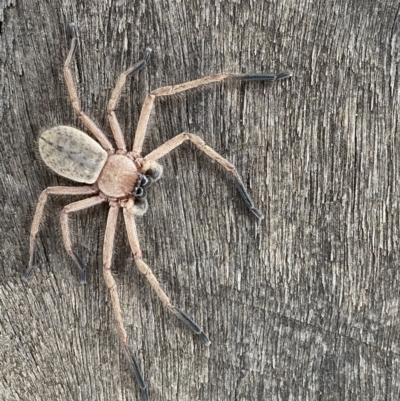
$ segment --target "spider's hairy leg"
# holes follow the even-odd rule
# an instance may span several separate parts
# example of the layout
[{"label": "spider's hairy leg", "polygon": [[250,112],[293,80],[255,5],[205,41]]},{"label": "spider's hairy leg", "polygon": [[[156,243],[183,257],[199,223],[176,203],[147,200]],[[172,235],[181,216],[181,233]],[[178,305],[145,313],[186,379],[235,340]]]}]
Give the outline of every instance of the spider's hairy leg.
[{"label": "spider's hairy leg", "polygon": [[103,197],[99,196],[95,196],[90,198],[75,202],[68,205],[64,207],[62,211],[60,216],[60,220],[63,238],[65,248],[71,257],[77,265],[81,272],[81,277],[80,281],[82,285],[86,283],[86,271],[87,269],[81,258],[73,251],[70,236],[68,221],[68,217],[69,213],[70,213],[86,209],[93,206],[97,205],[106,201]]},{"label": "spider's hairy leg", "polygon": [[170,152],[176,147],[189,140],[205,153],[211,158],[220,164],[233,175],[235,182],[240,194],[245,202],[246,205],[253,214],[259,219],[263,219],[263,215],[255,206],[243,182],[234,165],[220,155],[205,143],[201,138],[196,135],[184,132],[176,136],[159,147],[154,150],[143,159],[144,163],[153,161],[156,161]]},{"label": "spider's hairy leg", "polygon": [[134,216],[135,212],[135,207],[131,198],[125,206],[123,210],[124,212],[124,216],[129,242],[135,258],[135,262],[139,270],[147,279],[166,308],[182,321],[194,334],[198,335],[202,343],[206,345],[211,345],[210,341],[198,324],[193,321],[188,315],[172,304],[170,299],[164,291],[149,267],[142,259],[142,254],[139,243]]},{"label": "spider's hairy leg", "polygon": [[74,22],[69,25],[69,31],[72,38],[71,43],[70,50],[67,57],[65,61],[63,70],[66,83],[68,91],[71,101],[73,109],[76,114],[82,122],[95,137],[106,151],[113,153],[114,149],[111,143],[97,125],[85,114],[81,108],[76,88],[70,67],[71,62],[75,54],[78,44],[76,29]]},{"label": "spider's hairy leg", "polygon": [[125,351],[133,369],[134,375],[140,388],[143,401],[148,401],[149,397],[146,383],[143,377],[139,364],[135,355],[128,343],[127,334],[123,322],[120,304],[116,284],[111,272],[112,256],[113,247],[119,209],[119,204],[112,204],[109,211],[104,239],[103,254],[103,273],[106,284],[109,289],[114,313],[120,338],[122,342]]},{"label": "spider's hairy leg", "polygon": [[92,195],[98,192],[90,186],[71,187],[63,186],[57,186],[55,187],[49,187],[42,191],[41,195],[39,197],[34,216],[31,228],[30,237],[30,255],[28,267],[26,271],[22,277],[23,281],[28,281],[31,276],[32,275],[37,262],[37,254],[36,243],[40,225],[43,217],[43,211],[49,195]]},{"label": "spider's hairy leg", "polygon": [[126,151],[126,146],[123,134],[115,114],[115,110],[117,106],[121,93],[122,89],[126,82],[127,77],[132,77],[138,74],[141,70],[145,68],[147,64],[147,61],[150,55],[152,50],[150,48],[146,48],[145,57],[133,66],[126,71],[122,72],[118,80],[110,98],[107,109],[110,126],[113,133],[114,138],[116,142],[118,150]]},{"label": "spider's hairy leg", "polygon": [[249,74],[227,73],[223,73],[212,75],[195,80],[176,85],[161,87],[149,93],[144,102],[141,112],[136,131],[134,141],[132,152],[135,157],[139,157],[141,153],[151,111],[156,97],[163,96],[168,96],[209,84],[219,82],[226,80],[253,81],[259,81],[270,82],[290,77],[293,73],[287,71],[276,74],[270,73]]}]

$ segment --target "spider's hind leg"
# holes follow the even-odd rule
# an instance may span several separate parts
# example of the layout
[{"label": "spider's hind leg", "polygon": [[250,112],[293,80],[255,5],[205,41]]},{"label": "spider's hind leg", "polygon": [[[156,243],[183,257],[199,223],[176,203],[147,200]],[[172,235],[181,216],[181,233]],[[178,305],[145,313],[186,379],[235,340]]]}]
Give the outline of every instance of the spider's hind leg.
[{"label": "spider's hind leg", "polygon": [[89,186],[74,187],[60,186],[53,187],[49,187],[44,190],[39,197],[31,228],[30,237],[30,255],[28,268],[22,277],[23,281],[27,282],[30,278],[36,266],[37,262],[37,249],[36,244],[40,226],[43,216],[43,212],[49,195],[92,195],[96,193],[96,190]]}]

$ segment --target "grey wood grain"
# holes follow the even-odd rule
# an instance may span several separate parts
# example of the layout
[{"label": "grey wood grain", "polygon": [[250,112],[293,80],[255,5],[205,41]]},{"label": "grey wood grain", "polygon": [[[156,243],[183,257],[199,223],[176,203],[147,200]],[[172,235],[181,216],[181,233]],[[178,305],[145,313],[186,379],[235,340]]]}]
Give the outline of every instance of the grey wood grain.
[{"label": "grey wood grain", "polygon": [[163,85],[178,83],[221,71],[250,72],[293,70],[293,79],[274,84],[228,83],[157,101],[144,151],[149,151],[182,131],[194,132],[236,165],[265,219],[260,223],[247,211],[227,173],[187,143],[164,159],[165,177],[149,193],[150,211],[138,221],[144,257],[174,301],[204,327],[213,344],[205,349],[179,322],[167,313],[142,276],[136,271],[121,218],[113,263],[126,325],[149,385],[151,400],[395,400],[400,398],[400,301],[398,172],[399,168],[399,1],[267,1],[204,2],[52,1],[0,1],[0,184],[1,202],[0,227],[1,258],[0,273],[0,399],[5,400],[139,400],[139,393],[118,340],[108,294],[102,278],[102,242],[108,206],[99,206],[74,216],[71,226],[77,248],[89,266],[88,285],[80,286],[78,272],[63,248],[58,220],[60,209],[72,200],[58,196],[49,202],[39,241],[39,268],[27,286],[19,279],[27,266],[30,225],[38,195],[47,185],[75,185],[51,173],[40,160],[36,146],[38,133],[57,124],[68,124],[84,129],[72,112],[61,69],[68,49],[67,23],[76,21],[79,32],[79,48],[74,66],[83,108],[111,136],[105,113],[107,101],[119,73],[140,59],[146,46],[154,48],[147,70],[127,85],[116,113],[130,145],[145,92]]}]

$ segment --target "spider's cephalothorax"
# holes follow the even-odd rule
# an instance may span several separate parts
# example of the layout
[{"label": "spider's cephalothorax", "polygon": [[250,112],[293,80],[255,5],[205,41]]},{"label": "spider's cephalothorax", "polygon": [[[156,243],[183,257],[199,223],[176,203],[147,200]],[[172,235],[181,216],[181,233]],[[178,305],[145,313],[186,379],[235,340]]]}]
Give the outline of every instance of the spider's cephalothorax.
[{"label": "spider's cephalothorax", "polygon": [[154,90],[147,95],[139,119],[132,150],[127,150],[123,134],[115,114],[115,109],[127,77],[135,75],[144,68],[151,50],[147,48],[145,58],[120,75],[108,104],[107,113],[116,148],[92,120],[81,109],[70,67],[72,59],[77,47],[76,27],[71,23],[70,30],[72,36],[71,47],[64,65],[64,75],[74,111],[86,127],[96,138],[97,142],[86,134],[70,126],[58,126],[43,132],[39,139],[39,148],[41,156],[47,166],[60,175],[76,182],[87,184],[80,186],[58,186],[46,188],[39,197],[30,233],[30,253],[29,266],[23,278],[27,282],[36,265],[36,242],[45,204],[49,195],[89,195],[90,197],[72,203],[64,207],[61,213],[61,226],[65,248],[81,271],[81,282],[86,284],[86,266],[72,247],[68,221],[70,214],[108,201],[110,207],[105,232],[103,251],[103,274],[109,290],[119,333],[123,346],[134,370],[134,375],[141,390],[142,400],[147,401],[149,398],[147,386],[137,360],[128,341],[128,337],[124,327],[115,281],[111,273],[112,254],[119,210],[122,208],[129,242],[138,268],[144,275],[166,308],[184,323],[205,345],[209,345],[210,341],[201,328],[188,315],[173,304],[142,257],[135,221],[135,216],[143,214],[148,206],[145,196],[148,185],[158,180],[162,173],[162,167],[156,162],[184,142],[189,141],[225,168],[234,178],[240,194],[249,210],[259,219],[263,218],[262,212],[256,209],[246,188],[234,166],[208,146],[196,135],[184,132],[174,137],[145,156],[141,156],[142,149],[149,117],[156,97],[172,95],[204,85],[225,80],[256,81],[272,81],[292,76],[290,72],[284,72],[277,74],[247,74],[221,73],[178,85],[164,87]]}]

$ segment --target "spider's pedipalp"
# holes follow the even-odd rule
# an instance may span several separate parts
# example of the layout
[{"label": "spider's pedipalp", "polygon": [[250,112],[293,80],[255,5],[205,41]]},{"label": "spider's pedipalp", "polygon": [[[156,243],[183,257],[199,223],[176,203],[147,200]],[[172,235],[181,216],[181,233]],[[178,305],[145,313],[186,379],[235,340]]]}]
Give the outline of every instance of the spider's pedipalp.
[{"label": "spider's pedipalp", "polygon": [[148,209],[148,202],[146,198],[141,198],[143,199],[136,199],[134,205],[133,210],[133,214],[136,216],[143,216],[146,212]]},{"label": "spider's pedipalp", "polygon": [[163,173],[163,166],[153,160],[148,160],[147,157],[143,159],[142,159],[140,163],[141,163],[140,171],[151,179],[151,183],[158,181],[161,177]]}]

